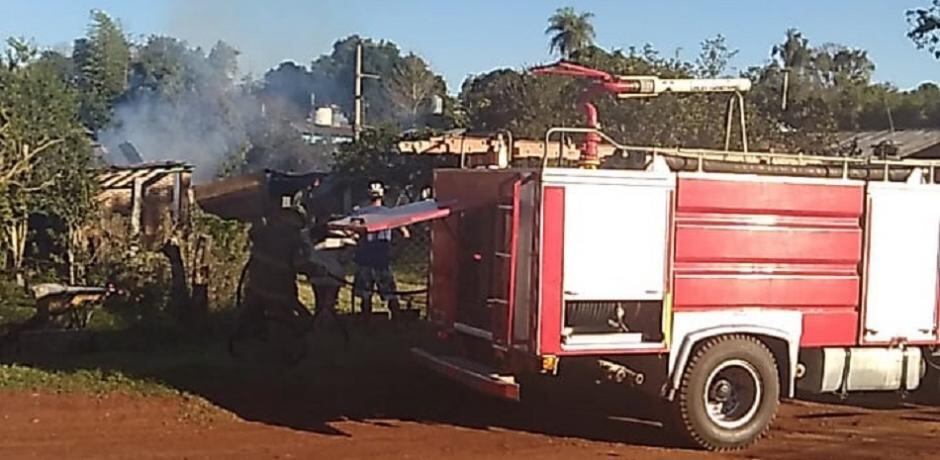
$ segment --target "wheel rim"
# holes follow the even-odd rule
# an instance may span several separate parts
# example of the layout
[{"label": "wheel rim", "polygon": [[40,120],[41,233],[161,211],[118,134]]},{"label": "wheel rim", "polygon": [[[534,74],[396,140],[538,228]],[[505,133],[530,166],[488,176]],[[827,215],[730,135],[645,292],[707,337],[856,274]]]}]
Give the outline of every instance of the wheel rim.
[{"label": "wheel rim", "polygon": [[736,359],[723,362],[712,371],[706,381],[704,397],[707,415],[713,423],[724,429],[737,429],[749,423],[757,412],[760,405],[762,394],[762,383],[758,372],[754,366],[743,360]]}]

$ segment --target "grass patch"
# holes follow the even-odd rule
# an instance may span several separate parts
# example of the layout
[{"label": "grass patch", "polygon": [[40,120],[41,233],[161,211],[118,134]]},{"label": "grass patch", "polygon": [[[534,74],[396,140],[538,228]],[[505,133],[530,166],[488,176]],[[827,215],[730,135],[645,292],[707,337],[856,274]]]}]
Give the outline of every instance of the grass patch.
[{"label": "grass patch", "polygon": [[[94,331],[96,346],[86,351],[81,347],[55,352],[30,353],[29,349],[18,355],[14,364],[0,365],[0,390],[85,395],[107,398],[111,395],[161,397],[176,402],[180,419],[202,425],[240,419],[293,427],[308,427],[319,423],[308,408],[318,408],[328,414],[333,410],[331,395],[343,394],[342,401],[352,393],[380,402],[402,385],[399,379],[414,383],[422,380],[407,350],[425,340],[426,330],[421,322],[399,324],[374,322],[367,325],[350,318],[344,318],[352,336],[347,346],[335,326],[326,320],[306,341],[307,357],[295,367],[285,367],[275,362],[237,359],[229,355],[224,333],[190,337],[166,330]],[[381,381],[379,393],[373,392],[376,381]]]},{"label": "grass patch", "polygon": [[83,369],[71,371],[54,371],[39,369],[17,365],[0,365],[0,388],[14,390],[43,390],[61,392],[78,392],[99,394],[113,392],[120,392],[144,395],[181,395],[178,391],[151,380],[129,377],[118,371],[103,371],[99,369]]},{"label": "grass patch", "polygon": [[35,311],[35,302],[28,294],[26,290],[12,282],[4,281],[0,281],[0,324],[6,324],[21,321],[30,317]]},{"label": "grass patch", "polygon": [[62,370],[49,370],[17,365],[0,365],[0,389],[15,391],[33,391],[52,392],[62,394],[81,394],[102,397],[112,394],[146,397],[156,396],[177,399],[179,406],[179,420],[206,425],[222,419],[233,419],[235,415],[200,396],[174,388],[158,381],[141,377],[132,377],[116,370],[86,369]]},{"label": "grass patch", "polygon": [[[403,292],[412,291],[421,291],[427,288],[427,265],[411,265],[397,264],[392,269],[398,290]],[[314,295],[312,288],[306,277],[298,276],[298,298],[302,304],[313,310],[315,306]],[[353,313],[353,288],[349,285],[345,285],[341,289],[337,299],[336,311],[346,314]],[[424,292],[409,296],[403,296],[401,300],[406,304],[410,300],[413,307],[424,313],[427,307],[427,296]],[[386,311],[384,302],[380,302],[378,295],[374,295],[373,304],[373,311]],[[349,284],[353,283],[355,269],[352,267],[347,270],[351,274],[345,279]]]}]

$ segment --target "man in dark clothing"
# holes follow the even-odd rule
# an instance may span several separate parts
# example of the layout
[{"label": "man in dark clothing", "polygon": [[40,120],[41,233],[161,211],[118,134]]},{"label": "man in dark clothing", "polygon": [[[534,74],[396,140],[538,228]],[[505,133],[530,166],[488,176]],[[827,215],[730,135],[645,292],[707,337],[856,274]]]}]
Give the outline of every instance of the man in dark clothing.
[{"label": "man in dark clothing", "polygon": [[[383,301],[388,301],[388,307],[394,319],[400,309],[400,303],[396,294],[397,288],[390,266],[391,230],[384,230],[365,235],[360,241],[355,257],[357,268],[354,284],[356,297],[361,298],[362,312],[367,319],[372,313],[372,302],[373,285]],[[374,211],[378,209],[385,209],[383,202],[384,194],[384,186],[378,182],[372,182],[369,187],[370,205],[361,211]],[[400,227],[403,237],[409,238],[410,234],[406,227]]]}]

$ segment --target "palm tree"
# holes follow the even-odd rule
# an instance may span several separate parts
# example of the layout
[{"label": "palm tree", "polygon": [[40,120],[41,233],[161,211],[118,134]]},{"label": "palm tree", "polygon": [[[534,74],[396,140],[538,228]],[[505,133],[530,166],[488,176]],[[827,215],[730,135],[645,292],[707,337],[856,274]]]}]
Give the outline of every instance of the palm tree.
[{"label": "palm tree", "polygon": [[777,58],[782,68],[789,69],[793,69],[802,70],[811,64],[812,56],[812,51],[809,46],[808,41],[797,29],[788,29],[786,33],[786,40],[782,43],[774,46],[771,52],[773,56]]},{"label": "palm tree", "polygon": [[772,57],[776,58],[779,66],[783,73],[781,104],[781,109],[786,111],[790,82],[790,75],[792,71],[797,76],[802,76],[808,68],[813,65],[813,52],[809,45],[808,40],[796,28],[791,28],[786,31],[786,39],[783,43],[773,46],[771,53]]},{"label": "palm tree", "polygon": [[590,12],[577,13],[572,7],[558,8],[548,20],[549,24],[545,31],[546,35],[551,35],[550,44],[550,51],[559,53],[563,59],[568,59],[576,52],[592,46],[595,38],[595,32],[591,21],[595,15]]}]

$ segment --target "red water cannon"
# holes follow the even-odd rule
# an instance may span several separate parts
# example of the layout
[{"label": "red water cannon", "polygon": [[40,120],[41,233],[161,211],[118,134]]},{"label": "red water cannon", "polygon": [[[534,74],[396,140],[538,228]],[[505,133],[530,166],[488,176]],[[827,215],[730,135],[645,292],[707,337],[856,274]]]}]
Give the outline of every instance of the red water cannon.
[{"label": "red water cannon", "polygon": [[[580,96],[579,103],[584,113],[587,127],[600,130],[596,106],[591,102],[598,93],[612,94],[621,99],[658,96],[665,93],[739,93],[749,91],[752,82],[745,78],[693,79],[664,79],[654,76],[619,76],[595,69],[563,61],[552,64],[533,68],[531,72],[536,75],[550,75],[589,79],[595,81]],[[582,168],[594,169],[599,165],[598,148],[601,138],[594,132],[586,134],[580,157],[580,164]]]}]

